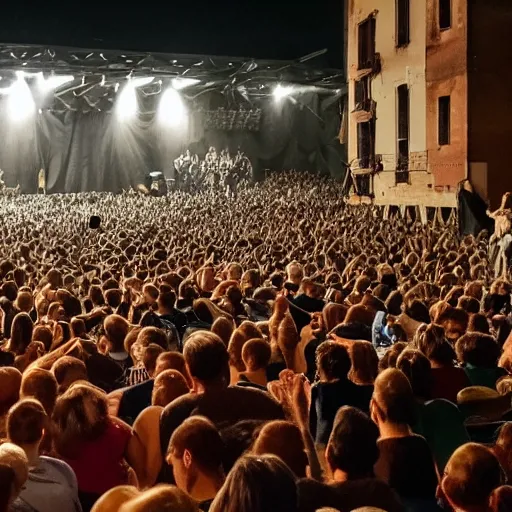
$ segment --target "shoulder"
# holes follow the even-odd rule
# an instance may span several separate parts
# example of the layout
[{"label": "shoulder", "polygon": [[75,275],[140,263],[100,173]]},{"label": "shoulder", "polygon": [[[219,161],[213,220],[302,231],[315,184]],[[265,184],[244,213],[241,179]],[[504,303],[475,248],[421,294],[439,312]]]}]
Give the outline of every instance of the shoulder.
[{"label": "shoulder", "polygon": [[130,426],[120,419],[115,417],[111,417],[109,424],[106,431],[106,435],[110,438],[124,442],[128,442],[132,434],[132,430]]},{"label": "shoulder", "polygon": [[76,486],[76,477],[74,472],[72,468],[65,462],[61,460],[52,457],[42,456],[40,458],[42,464],[48,467],[50,467],[62,474],[71,486]]},{"label": "shoulder", "polygon": [[22,499],[19,497],[10,505],[9,509],[8,507],[9,512],[35,512],[37,511],[33,508],[27,503]]},{"label": "shoulder", "polygon": [[161,421],[165,421],[164,420],[178,414],[185,413],[188,411],[192,411],[200,400],[202,395],[197,394],[193,393],[189,393],[174,400],[163,409],[161,416]]},{"label": "shoulder", "polygon": [[267,391],[261,390],[253,387],[245,386],[238,386],[237,385],[228,387],[225,391],[227,398],[236,397],[239,399],[242,398],[252,401],[255,400],[255,401],[266,402],[270,404],[274,404],[279,407],[279,405],[270,395]]}]

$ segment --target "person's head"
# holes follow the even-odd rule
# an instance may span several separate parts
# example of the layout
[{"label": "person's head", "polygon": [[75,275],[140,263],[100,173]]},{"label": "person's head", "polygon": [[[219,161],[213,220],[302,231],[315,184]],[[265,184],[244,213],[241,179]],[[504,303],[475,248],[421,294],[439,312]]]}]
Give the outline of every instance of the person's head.
[{"label": "person's head", "polygon": [[152,344],[156,344],[166,350],[168,349],[168,339],[165,331],[159,328],[152,326],[147,326],[142,329],[138,334],[137,339],[137,343],[142,347],[147,347]]},{"label": "person's head", "polygon": [[[13,472],[3,471],[12,484],[9,497],[6,502],[12,503],[19,495],[28,478],[29,473],[28,460],[24,450],[20,447],[11,443],[5,443],[0,446],[0,467],[9,467]],[[0,485],[4,483],[0,478]],[[14,479],[12,479],[12,473],[14,473]],[[1,497],[5,500],[5,495]]]},{"label": "person's head", "polygon": [[300,285],[304,277],[304,271],[302,265],[296,261],[292,261],[286,268],[286,272],[288,281],[297,285]]},{"label": "person's head", "polygon": [[295,477],[289,468],[277,457],[269,455],[260,456],[246,455],[239,459],[230,472],[224,484],[211,505],[210,512],[297,512],[298,508],[297,501],[297,492]]},{"label": "person's head", "polygon": [[500,348],[492,336],[479,333],[467,333],[458,340],[455,346],[458,361],[462,364],[469,364],[473,366],[487,368],[492,368],[496,367],[500,356]]},{"label": "person's head", "polygon": [[349,347],[349,351],[351,359],[352,365],[349,375],[350,380],[356,384],[361,385],[371,385],[373,384],[378,373],[378,355],[372,343],[365,341],[353,341]]},{"label": "person's head", "polygon": [[166,288],[164,292],[161,288],[158,298],[157,302],[159,310],[163,312],[173,312],[176,302],[176,296],[175,292],[171,289]]},{"label": "person's head", "polygon": [[229,355],[226,347],[220,338],[214,334],[208,331],[197,331],[190,336],[186,341],[183,353],[188,371],[195,388],[204,388],[217,385],[228,385],[229,381]]},{"label": "person's head", "polygon": [[379,362],[379,372],[389,368],[396,368],[396,364],[399,356],[409,345],[404,342],[397,342],[389,348]]},{"label": "person's head", "polygon": [[188,393],[189,389],[187,381],[183,375],[178,370],[164,370],[157,375],[155,379],[152,394],[152,405],[156,406],[165,407],[175,399]]},{"label": "person's head", "polygon": [[350,480],[371,477],[373,476],[373,468],[379,457],[379,451],[377,445],[377,441],[379,437],[379,430],[375,423],[363,412],[353,407],[343,406],[337,413],[326,451],[326,460],[333,475],[336,480],[345,479]]},{"label": "person's head", "polygon": [[24,372],[21,383],[20,398],[23,399],[34,398],[40,402],[49,416],[52,414],[57,399],[58,391],[58,384],[53,372],[39,368],[34,368]]},{"label": "person's head", "polygon": [[155,487],[124,503],[118,510],[118,512],[145,512],[149,511],[154,512],[199,512],[197,504],[184,492],[175,486],[167,485],[159,485]]},{"label": "person's head", "polygon": [[33,328],[33,322],[30,316],[26,313],[18,313],[14,318],[11,329],[11,336],[8,347],[10,351],[17,355],[21,355],[25,353],[26,349],[32,340]]},{"label": "person's head", "polygon": [[409,380],[415,397],[421,400],[428,400],[431,398],[432,386],[432,376],[431,365],[428,359],[419,350],[409,349],[405,349],[399,357],[397,361],[397,369],[403,372]]},{"label": "person's head", "polygon": [[234,322],[230,319],[221,316],[216,319],[213,324],[210,331],[219,336],[226,346],[228,346],[230,340],[234,330],[235,330],[235,326]]},{"label": "person's head", "polygon": [[509,481],[512,477],[512,423],[507,421],[501,428],[494,448],[494,452],[500,461],[502,466],[509,478]]},{"label": "person's head", "polygon": [[251,451],[252,455],[274,455],[279,457],[290,468],[297,478],[301,478],[306,477],[306,469],[308,465],[308,459],[305,452],[304,442],[299,428],[294,423],[287,421],[276,420],[265,424],[258,433]]},{"label": "person's head", "polygon": [[450,308],[440,315],[437,321],[444,329],[446,338],[452,343],[454,343],[462,336],[466,333],[469,320],[469,314],[461,308]]},{"label": "person's head", "polygon": [[494,490],[491,494],[490,501],[490,508],[492,512],[508,512],[512,510],[512,485],[503,485]]},{"label": "person's head", "polygon": [[105,303],[103,292],[100,286],[96,285],[92,285],[90,288],[89,292],[89,296],[94,306],[103,306]]},{"label": "person's head", "polygon": [[92,441],[100,437],[108,427],[109,421],[107,396],[102,391],[89,384],[75,383],[62,395],[57,400],[52,418],[54,430],[55,449],[60,456],[73,458],[79,449],[82,442]]},{"label": "person's head", "polygon": [[185,420],[174,432],[170,440],[167,452],[166,460],[172,467],[176,484],[179,488],[195,498],[199,498],[201,480],[205,479],[220,487],[224,478],[222,462],[224,443],[218,430],[210,420],[201,416],[194,416]]},{"label": "person's head", "polygon": [[48,417],[44,408],[41,403],[33,399],[25,399],[20,401],[11,408],[8,414],[7,423],[7,433],[9,441],[25,449],[34,446],[38,446],[43,438],[45,430],[49,427],[48,422]]},{"label": "person's head", "polygon": [[185,378],[188,383],[190,379],[183,355],[177,352],[164,352],[157,357],[156,365],[155,370],[155,376],[157,376],[161,373],[166,370],[176,370],[182,374]]},{"label": "person's head", "polygon": [[18,401],[19,397],[22,375],[20,371],[12,367],[0,367],[0,418],[6,414],[12,405],[13,405]]},{"label": "person's head", "polygon": [[475,443],[468,443],[457,449],[450,458],[446,466],[440,486],[441,495],[453,509],[463,512],[483,512],[489,510],[491,493],[505,483],[505,476],[498,460],[489,448]]},{"label": "person's head", "polygon": [[375,382],[374,392],[372,398],[370,406],[372,418],[379,427],[383,424],[402,425],[413,425],[416,419],[414,394],[410,382],[404,373],[397,369],[390,368],[380,373]]},{"label": "person's head", "polygon": [[268,366],[271,358],[271,349],[270,344],[265,340],[260,338],[256,338],[248,341],[243,345],[241,357],[247,371],[252,372],[263,370]]},{"label": "person's head", "polygon": [[164,349],[159,345],[155,344],[151,344],[145,348],[143,352],[142,361],[145,368],[149,376],[152,377],[154,376],[156,368],[157,359],[160,354],[164,353]]},{"label": "person's head", "polygon": [[118,512],[122,505],[139,496],[139,492],[135,486],[123,485],[114,488],[108,491],[99,498],[91,509],[91,512]]},{"label": "person's head", "polygon": [[226,279],[229,280],[240,281],[242,277],[243,273],[243,269],[241,265],[239,263],[233,262],[228,265],[226,269]]},{"label": "person's head", "polygon": [[0,512],[8,512],[11,503],[16,497],[13,492],[16,486],[16,474],[14,470],[9,466],[3,463],[0,463]]},{"label": "person's head", "polygon": [[30,313],[34,306],[34,301],[33,297],[31,293],[27,291],[23,291],[18,293],[15,303],[16,308],[21,312]]},{"label": "person's head", "polygon": [[316,351],[316,359],[319,376],[322,381],[331,381],[341,379],[346,379],[351,369],[351,361],[347,349],[341,344],[331,341],[325,341],[319,345]]},{"label": "person's head", "polygon": [[410,303],[404,303],[404,307],[406,315],[418,322],[429,324],[430,322],[430,316],[429,311],[426,305],[421,301],[417,299],[413,299]]},{"label": "person's head", "polygon": [[72,356],[64,356],[55,362],[52,367],[52,372],[57,382],[59,394],[64,393],[75,381],[87,380],[87,370],[84,362]]},{"label": "person's head", "polygon": [[489,322],[487,318],[484,314],[480,313],[470,315],[467,332],[479,332],[485,334],[490,334],[490,327]]},{"label": "person's head", "polygon": [[52,331],[49,326],[43,325],[36,325],[33,330],[32,337],[32,341],[38,341],[42,342],[47,352],[49,351],[52,345],[53,341],[53,335]]},{"label": "person's head", "polygon": [[124,341],[130,329],[130,325],[126,319],[119,315],[114,314],[107,317],[104,322],[104,328],[107,339],[109,352],[124,352]]},{"label": "person's head", "polygon": [[105,300],[107,305],[114,310],[118,308],[122,302],[123,294],[121,290],[117,288],[113,288],[115,289],[110,289],[105,292]]},{"label": "person's head", "polygon": [[457,307],[462,309],[469,314],[475,314],[480,312],[480,302],[476,299],[472,297],[463,295],[458,300]]},{"label": "person's head", "polygon": [[444,330],[441,326],[434,324],[430,324],[423,330],[416,335],[416,347],[429,361],[442,366],[452,366],[457,357],[452,346],[445,337]]},{"label": "person's head", "polygon": [[143,296],[147,304],[152,305],[156,303],[158,299],[159,291],[157,287],[152,284],[145,284],[143,287]]},{"label": "person's head", "polygon": [[87,334],[87,331],[86,326],[84,320],[77,318],[73,318],[70,323],[71,335],[72,338],[86,338]]},{"label": "person's head", "polygon": [[18,293],[18,287],[14,281],[7,281],[2,285],[1,290],[2,295],[8,299],[9,301],[13,302],[16,300]]}]

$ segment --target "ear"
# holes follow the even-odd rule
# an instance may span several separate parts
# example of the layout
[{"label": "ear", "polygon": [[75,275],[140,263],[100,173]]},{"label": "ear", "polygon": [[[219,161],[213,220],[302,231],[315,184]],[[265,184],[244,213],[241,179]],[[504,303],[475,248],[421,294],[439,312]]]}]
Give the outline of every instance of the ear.
[{"label": "ear", "polygon": [[379,409],[375,401],[372,396],[372,398],[370,402],[370,416],[373,422],[378,426],[380,418]]},{"label": "ear", "polygon": [[189,450],[185,449],[185,450],[183,454],[183,461],[185,468],[189,469],[192,464],[192,455]]}]

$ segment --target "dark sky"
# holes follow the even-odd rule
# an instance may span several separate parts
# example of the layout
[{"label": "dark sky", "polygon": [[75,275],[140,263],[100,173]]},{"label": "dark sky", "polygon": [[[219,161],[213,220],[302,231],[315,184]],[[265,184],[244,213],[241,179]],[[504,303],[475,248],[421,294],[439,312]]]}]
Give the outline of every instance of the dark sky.
[{"label": "dark sky", "polygon": [[105,1],[101,3],[84,0],[62,2],[35,0],[3,0],[0,12],[0,42],[47,44],[96,48],[191,53],[285,59],[297,58],[324,48],[329,48],[328,58],[322,64],[337,67],[342,66],[343,42],[343,0],[277,0],[273,1],[201,0]]}]

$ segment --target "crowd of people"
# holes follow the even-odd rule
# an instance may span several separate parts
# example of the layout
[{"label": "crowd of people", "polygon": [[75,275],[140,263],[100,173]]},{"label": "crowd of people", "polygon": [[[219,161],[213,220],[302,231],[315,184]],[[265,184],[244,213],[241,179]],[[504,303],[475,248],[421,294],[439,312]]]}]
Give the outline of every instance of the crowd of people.
[{"label": "crowd of people", "polygon": [[253,175],[253,168],[250,160],[244,153],[239,150],[236,155],[232,156],[227,148],[218,153],[214,147],[210,147],[204,158],[200,159],[197,154],[193,154],[188,150],[174,161],[175,173],[175,188],[196,193],[205,189],[214,189],[223,188],[228,195],[235,195],[238,183],[245,185],[252,181]]},{"label": "crowd of people", "polygon": [[512,415],[512,304],[508,269],[496,280],[488,256],[488,233],[460,238],[454,218],[423,223],[398,215],[385,220],[377,206],[346,206],[339,182],[311,175],[284,171],[252,186],[241,186],[231,201],[215,187],[192,194],[177,190],[161,198],[132,193],[0,197],[0,328],[0,512],[115,512],[218,512],[413,511],[502,512],[512,510]]}]

